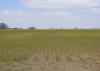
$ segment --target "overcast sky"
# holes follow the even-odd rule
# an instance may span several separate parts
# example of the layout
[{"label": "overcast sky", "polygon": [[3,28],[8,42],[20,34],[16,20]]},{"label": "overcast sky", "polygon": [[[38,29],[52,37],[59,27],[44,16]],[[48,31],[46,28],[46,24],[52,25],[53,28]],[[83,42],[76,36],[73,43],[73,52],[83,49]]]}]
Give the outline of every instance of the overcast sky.
[{"label": "overcast sky", "polygon": [[100,28],[100,0],[0,0],[0,22],[4,22],[8,24],[10,28],[11,27],[20,27],[27,28],[27,26],[35,26],[37,28],[53,28],[51,27],[60,28],[71,28],[75,27],[84,28]]}]

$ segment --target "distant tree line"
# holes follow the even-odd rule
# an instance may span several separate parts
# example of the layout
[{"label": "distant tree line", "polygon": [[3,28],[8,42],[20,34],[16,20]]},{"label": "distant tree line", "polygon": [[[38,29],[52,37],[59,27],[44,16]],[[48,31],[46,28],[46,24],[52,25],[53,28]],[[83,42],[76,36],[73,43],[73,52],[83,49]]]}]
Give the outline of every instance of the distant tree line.
[{"label": "distant tree line", "polygon": [[33,27],[30,27],[27,29],[31,30],[35,30],[37,28]]},{"label": "distant tree line", "polygon": [[[23,30],[25,28],[19,28],[17,27],[13,28],[9,28],[7,24],[5,23],[0,23],[0,29],[12,29]],[[31,26],[31,27],[26,28],[29,30],[35,30],[37,28]]]},{"label": "distant tree line", "polygon": [[8,25],[4,23],[0,23],[0,29],[8,29]]}]

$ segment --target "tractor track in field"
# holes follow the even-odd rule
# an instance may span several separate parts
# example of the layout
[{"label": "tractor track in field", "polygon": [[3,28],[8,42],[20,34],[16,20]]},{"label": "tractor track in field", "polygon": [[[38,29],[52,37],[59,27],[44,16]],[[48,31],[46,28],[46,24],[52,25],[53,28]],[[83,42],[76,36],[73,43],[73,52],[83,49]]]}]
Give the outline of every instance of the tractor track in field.
[{"label": "tractor track in field", "polygon": [[[36,52],[30,56],[28,60],[21,62],[11,62],[3,63],[5,62],[0,62],[0,71],[100,71],[100,59],[84,58],[87,56],[85,55],[84,54],[85,57],[80,56],[76,55],[70,55],[66,54],[66,51],[64,51],[65,50],[64,48],[61,50],[57,47],[53,48],[40,48],[36,49]],[[63,50],[64,52],[63,54]]]}]

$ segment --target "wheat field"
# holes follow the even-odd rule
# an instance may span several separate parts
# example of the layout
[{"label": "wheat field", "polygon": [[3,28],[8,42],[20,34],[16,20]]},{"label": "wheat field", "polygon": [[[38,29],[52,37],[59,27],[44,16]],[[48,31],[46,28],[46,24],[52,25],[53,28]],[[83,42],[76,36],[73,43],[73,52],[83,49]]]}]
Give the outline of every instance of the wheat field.
[{"label": "wheat field", "polygon": [[100,71],[100,30],[0,30],[0,71]]}]

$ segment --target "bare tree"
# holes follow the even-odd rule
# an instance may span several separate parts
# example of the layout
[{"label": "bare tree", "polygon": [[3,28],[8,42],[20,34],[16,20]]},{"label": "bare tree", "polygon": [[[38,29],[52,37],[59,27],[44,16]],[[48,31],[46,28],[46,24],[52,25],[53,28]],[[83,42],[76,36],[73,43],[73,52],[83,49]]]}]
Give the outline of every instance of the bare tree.
[{"label": "bare tree", "polygon": [[33,27],[30,27],[27,29],[31,30],[35,30],[37,28]]}]

